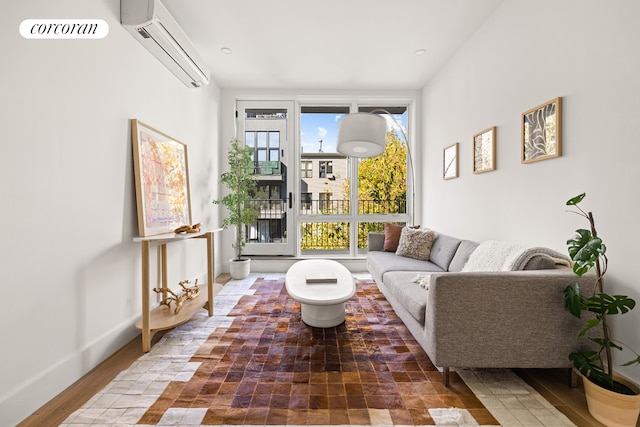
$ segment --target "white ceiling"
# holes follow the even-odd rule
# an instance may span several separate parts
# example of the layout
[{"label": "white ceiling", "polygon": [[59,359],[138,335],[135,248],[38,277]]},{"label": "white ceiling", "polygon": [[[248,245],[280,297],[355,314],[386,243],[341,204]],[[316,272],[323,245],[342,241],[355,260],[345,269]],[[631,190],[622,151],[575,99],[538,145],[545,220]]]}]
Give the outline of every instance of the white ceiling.
[{"label": "white ceiling", "polygon": [[[492,13],[503,0],[270,0],[162,0],[165,5],[184,29],[211,70],[213,80],[222,88],[283,89],[420,89]],[[233,50],[230,55],[220,51],[224,46]],[[419,48],[427,51],[421,57],[414,54]]]}]

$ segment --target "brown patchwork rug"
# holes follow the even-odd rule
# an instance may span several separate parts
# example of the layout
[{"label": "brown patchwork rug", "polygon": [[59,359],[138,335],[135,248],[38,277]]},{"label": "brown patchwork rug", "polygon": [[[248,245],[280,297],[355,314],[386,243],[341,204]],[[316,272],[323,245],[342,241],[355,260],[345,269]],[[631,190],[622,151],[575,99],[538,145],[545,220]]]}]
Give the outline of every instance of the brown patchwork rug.
[{"label": "brown patchwork rug", "polygon": [[452,372],[450,388],[442,386],[442,377],[391,307],[372,280],[358,280],[356,297],[346,303],[346,322],[336,327],[323,329],[310,327],[301,322],[300,305],[288,296],[282,280],[257,279],[252,287],[256,292],[250,296],[243,296],[229,315],[235,318],[230,327],[216,329],[190,360],[200,364],[190,381],[172,381],[137,423],[156,425],[170,408],[197,408],[203,414],[201,425],[436,425],[432,414],[457,407],[481,425],[498,425],[497,421],[456,374]]}]

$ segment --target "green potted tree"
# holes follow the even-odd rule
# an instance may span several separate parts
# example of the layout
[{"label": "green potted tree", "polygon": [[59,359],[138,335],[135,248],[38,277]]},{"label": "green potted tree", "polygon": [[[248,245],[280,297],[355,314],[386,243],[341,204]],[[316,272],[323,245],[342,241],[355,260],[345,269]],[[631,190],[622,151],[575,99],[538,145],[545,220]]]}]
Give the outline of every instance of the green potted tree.
[{"label": "green potted tree", "polygon": [[244,249],[246,243],[245,226],[257,220],[258,216],[258,208],[253,202],[253,195],[256,190],[257,184],[253,177],[254,164],[252,159],[253,149],[245,146],[239,139],[231,139],[228,155],[229,170],[221,175],[219,182],[229,188],[229,193],[221,199],[216,200],[212,203],[225,205],[229,213],[222,223],[222,228],[235,227],[235,242],[233,246],[236,256],[230,260],[230,274],[233,279],[244,279],[250,274],[250,258],[243,257]]},{"label": "green potted tree", "polygon": [[[585,312],[589,313],[579,337],[587,336],[598,345],[598,350],[570,354],[569,357],[575,367],[582,375],[589,411],[595,419],[609,426],[635,426],[640,412],[640,388],[631,382],[613,373],[612,349],[622,350],[624,344],[612,337],[607,316],[627,313],[635,307],[635,301],[627,296],[609,294],[604,292],[603,278],[607,270],[608,262],[605,245],[597,233],[592,212],[586,212],[578,206],[587,194],[583,193],[567,201],[565,205],[575,207],[571,212],[581,215],[589,221],[590,229],[576,229],[577,235],[567,241],[569,254],[573,262],[573,270],[576,275],[581,277],[594,267],[596,284],[593,295],[586,296],[581,293],[578,285],[568,286],[564,291],[566,308],[573,315],[580,319]],[[626,366],[640,364],[640,355],[635,352],[636,358],[624,364]]]}]

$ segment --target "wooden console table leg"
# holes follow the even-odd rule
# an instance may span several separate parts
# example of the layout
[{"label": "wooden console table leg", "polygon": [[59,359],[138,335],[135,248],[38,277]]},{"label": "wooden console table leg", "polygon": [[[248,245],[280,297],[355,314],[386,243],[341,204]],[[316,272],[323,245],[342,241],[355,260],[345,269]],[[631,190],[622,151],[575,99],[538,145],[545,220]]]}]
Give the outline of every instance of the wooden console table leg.
[{"label": "wooden console table leg", "polygon": [[151,339],[150,330],[150,283],[149,260],[150,242],[148,241],[141,242],[142,254],[142,329],[141,327],[142,335],[142,349],[145,353],[149,351]]},{"label": "wooden console table leg", "polygon": [[160,253],[161,257],[160,261],[161,267],[161,276],[162,296],[162,300],[167,298],[168,281],[167,268],[167,244],[160,244]]},{"label": "wooden console table leg", "polygon": [[213,310],[214,288],[213,284],[215,279],[214,264],[214,233],[209,231],[206,235],[207,247],[207,282],[208,300],[207,305],[208,313],[209,317],[213,316]]}]

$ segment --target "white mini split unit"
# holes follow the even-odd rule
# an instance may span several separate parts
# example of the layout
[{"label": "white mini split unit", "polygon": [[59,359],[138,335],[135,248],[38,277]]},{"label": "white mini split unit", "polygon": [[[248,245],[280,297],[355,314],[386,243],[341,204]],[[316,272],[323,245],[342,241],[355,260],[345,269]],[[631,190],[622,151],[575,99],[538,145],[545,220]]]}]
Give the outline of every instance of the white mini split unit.
[{"label": "white mini split unit", "polygon": [[155,56],[175,75],[188,87],[199,87],[209,84],[209,70],[196,51],[188,37],[163,4],[158,0],[121,0],[121,23],[133,36]]}]

